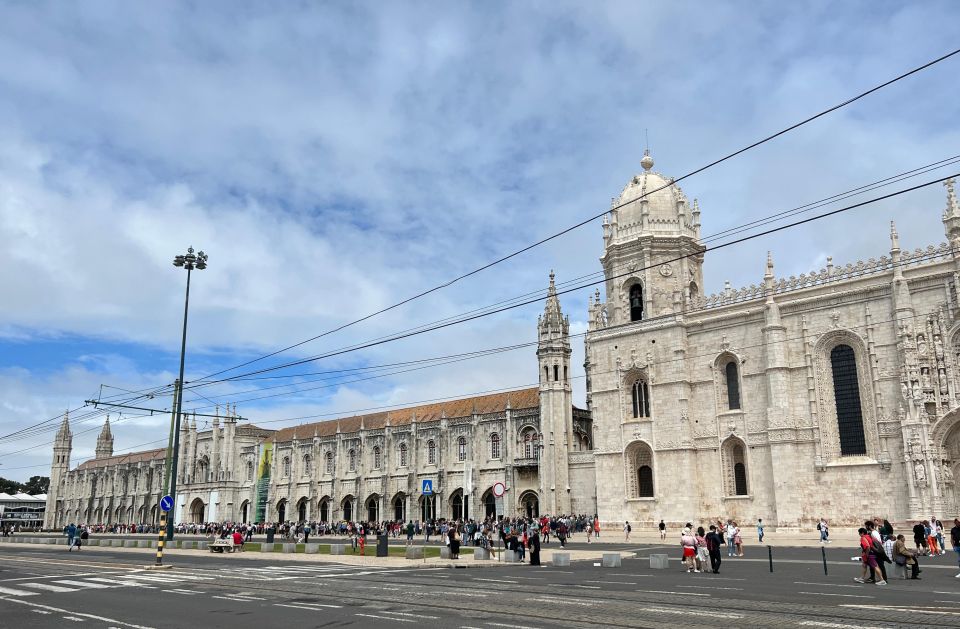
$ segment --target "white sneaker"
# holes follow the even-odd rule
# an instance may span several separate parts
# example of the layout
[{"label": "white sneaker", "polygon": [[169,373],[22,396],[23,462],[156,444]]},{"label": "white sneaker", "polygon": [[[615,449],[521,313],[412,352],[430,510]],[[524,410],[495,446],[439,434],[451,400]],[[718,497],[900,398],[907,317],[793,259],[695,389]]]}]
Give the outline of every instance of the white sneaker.
[{"label": "white sneaker", "polygon": [[960,578],[960,574],[959,572],[956,576],[955,574],[955,578]]},{"label": "white sneaker", "polygon": [[858,583],[865,583],[865,580],[862,578],[856,577],[858,578],[854,578],[854,581]]},{"label": "white sneaker", "polygon": [[876,583],[875,585],[881,586],[879,585],[887,585],[887,582],[882,580],[877,582]]}]

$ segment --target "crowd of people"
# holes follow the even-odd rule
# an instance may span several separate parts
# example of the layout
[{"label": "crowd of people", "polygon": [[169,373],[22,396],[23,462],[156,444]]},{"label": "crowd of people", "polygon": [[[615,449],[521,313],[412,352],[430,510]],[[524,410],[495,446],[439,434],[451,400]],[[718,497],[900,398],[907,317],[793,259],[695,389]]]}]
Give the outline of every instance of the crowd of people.
[{"label": "crowd of people", "polygon": [[[886,564],[895,564],[903,569],[904,578],[909,567],[911,579],[918,579],[921,572],[919,556],[936,556],[946,554],[943,523],[934,517],[915,524],[912,528],[914,547],[910,548],[904,535],[895,533],[894,528],[888,520],[877,518],[865,521],[863,526],[858,529],[861,558],[861,575],[854,580],[860,583],[873,583],[881,586],[887,584]],[[950,531],[951,543],[960,567],[960,518],[953,520],[954,525]],[[959,571],[955,577],[960,578]]]}]

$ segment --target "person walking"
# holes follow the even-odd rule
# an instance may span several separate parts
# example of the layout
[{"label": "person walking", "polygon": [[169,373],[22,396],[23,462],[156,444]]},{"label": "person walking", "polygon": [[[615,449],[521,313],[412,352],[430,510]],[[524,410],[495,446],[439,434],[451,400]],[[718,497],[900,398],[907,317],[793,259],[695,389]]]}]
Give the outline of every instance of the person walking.
[{"label": "person walking", "polygon": [[593,533],[595,538],[599,540],[600,534],[600,522],[597,514],[593,521]]},{"label": "person walking", "polygon": [[727,543],[728,557],[735,557],[735,543],[736,527],[732,520],[727,520],[726,525],[726,535]]},{"label": "person walking", "polygon": [[764,526],[762,520],[762,518],[758,518],[757,527],[758,539],[759,537],[759,543],[763,543],[764,531]]},{"label": "person walking", "polygon": [[658,525],[659,532],[661,541],[666,541],[666,527],[665,523],[663,519],[661,519]]},{"label": "person walking", "polygon": [[629,522],[630,521],[626,521],[624,525],[623,529],[625,536],[625,542],[629,542],[630,540],[630,534],[632,530],[632,528]]},{"label": "person walking", "polygon": [[873,546],[872,551],[876,559],[883,581],[887,581],[887,576],[885,568],[885,563],[890,563],[891,560],[883,545],[882,537],[874,522],[868,520],[865,523],[865,527],[871,538]]},{"label": "person walking", "polygon": [[[960,566],[960,518],[955,518],[954,525],[951,530],[951,542],[954,550],[957,555],[958,562],[958,566]],[[960,578],[960,572],[954,577]]]},{"label": "person walking", "polygon": [[683,560],[687,567],[687,573],[698,572],[695,565],[696,545],[696,540],[689,526],[683,529],[681,536],[681,543]]},{"label": "person walking", "polygon": [[717,527],[710,524],[709,531],[705,537],[712,571],[715,575],[719,573],[722,558],[721,555],[721,549],[723,545],[723,540],[721,536],[717,531]]},{"label": "person walking", "polygon": [[867,529],[863,527],[857,530],[860,537],[861,558],[862,570],[861,576],[854,579],[857,583],[865,583],[870,582],[879,585],[887,585],[886,581],[882,579],[874,549],[874,541]]},{"label": "person walking", "polygon": [[71,522],[64,530],[68,540],[68,552],[72,551],[73,546],[77,531],[75,524]]},{"label": "person walking", "polygon": [[821,518],[818,523],[817,528],[820,533],[820,544],[828,544],[831,542],[828,538],[829,533],[829,529],[828,524],[825,518]]},{"label": "person walking", "polygon": [[736,556],[741,558],[744,556],[743,549],[743,543],[742,539],[741,530],[734,521],[734,546],[736,550]]},{"label": "person walking", "polygon": [[541,565],[540,558],[540,543],[538,527],[535,521],[527,527],[528,542],[529,546],[530,564],[532,566],[537,566]]},{"label": "person walking", "polygon": [[696,540],[696,566],[699,571],[703,573],[707,573],[707,565],[709,561],[709,552],[706,541],[704,528],[701,525],[697,530],[695,538]]},{"label": "person walking", "polygon": [[406,526],[406,545],[410,547],[413,543],[414,537],[415,527],[411,519]]}]

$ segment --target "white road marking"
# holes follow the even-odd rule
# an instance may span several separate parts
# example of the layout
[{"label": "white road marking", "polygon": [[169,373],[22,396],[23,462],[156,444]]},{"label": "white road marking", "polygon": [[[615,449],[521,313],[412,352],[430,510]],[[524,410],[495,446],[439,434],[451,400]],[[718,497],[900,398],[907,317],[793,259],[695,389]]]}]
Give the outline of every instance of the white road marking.
[{"label": "white road marking", "polygon": [[960,592],[937,591],[936,591],[933,591],[933,593],[940,594],[956,595],[960,595]]},{"label": "white road marking", "polygon": [[519,581],[511,580],[500,579],[480,578],[474,578],[471,580],[478,581],[498,583],[506,583],[517,584]]},{"label": "white road marking", "polygon": [[38,595],[38,592],[32,592],[10,588],[0,587],[0,594],[12,596],[29,596]]},{"label": "white road marking", "polygon": [[440,619],[436,616],[425,615],[405,612],[385,611],[379,612],[379,613],[410,617],[422,619]]},{"label": "white road marking", "polygon": [[862,585],[837,584],[812,582],[794,582],[794,584],[814,585],[815,586],[835,588],[836,587],[855,588],[859,589],[863,587]]},{"label": "white road marking", "polygon": [[547,603],[586,606],[594,606],[597,604],[592,602],[570,600],[551,598],[531,598],[530,601]]},{"label": "white road marking", "polygon": [[584,582],[589,583],[609,584],[626,585],[636,585],[637,582],[613,581],[593,580],[587,580]]},{"label": "white road marking", "polygon": [[736,619],[744,618],[741,614],[724,613],[705,611],[699,611],[687,609],[679,609],[651,608],[645,607],[638,610],[653,613],[681,615],[704,616],[713,618]]},{"label": "white road marking", "polygon": [[306,606],[310,606],[316,608],[334,608],[338,609],[343,607],[341,605],[327,604],[316,603],[308,602],[299,602],[295,604]]},{"label": "white road marking", "polygon": [[77,591],[77,588],[54,585],[43,583],[22,583],[23,586],[37,589],[60,593],[65,592],[73,592]]},{"label": "white road marking", "polygon": [[76,616],[94,619],[117,625],[134,629],[156,629],[151,627],[130,623],[92,614],[83,613],[25,601],[17,599],[13,599],[7,598],[6,601],[26,605],[38,609],[42,609],[62,613],[71,614]]},{"label": "white road marking", "polygon": [[45,615],[49,615],[53,613],[52,612],[38,609],[33,609],[32,612]]},{"label": "white road marking", "polygon": [[841,594],[835,593],[813,592],[808,592],[802,591],[797,594],[803,594],[817,596],[849,597],[856,598],[866,598],[871,599],[875,597],[871,596],[863,595]]},{"label": "white road marking", "polygon": [[582,589],[601,589],[601,587],[599,586],[593,586],[577,584],[574,584],[567,587],[574,587]]},{"label": "white road marking", "polygon": [[520,625],[497,623],[489,622],[485,625],[495,627],[502,627],[510,629],[538,629],[537,627],[533,627]]},{"label": "white road marking", "polygon": [[69,620],[75,622],[84,622],[84,620],[75,616],[63,616],[64,621],[65,620]]},{"label": "white road marking", "polygon": [[274,605],[276,606],[301,609],[313,611],[318,611],[317,608],[304,605],[293,604],[289,604],[275,603]]},{"label": "white road marking", "polygon": [[203,594],[203,592],[198,592],[180,589],[164,589],[163,592],[180,594],[189,595]]},{"label": "white road marking", "polygon": [[408,619],[388,617],[389,616],[382,616],[370,614],[366,614],[356,613],[355,616],[361,617],[372,618],[395,621],[395,622],[414,623],[418,621]]},{"label": "white road marking", "polygon": [[883,629],[885,628],[874,626],[852,625],[848,624],[814,621],[802,621],[797,624],[803,626],[820,627],[830,629]]},{"label": "white road marking", "polygon": [[704,593],[695,593],[680,591],[672,591],[650,590],[641,590],[635,590],[638,592],[650,593],[667,594],[682,596],[684,595],[693,596],[709,597],[711,595]]},{"label": "white road marking", "polygon": [[701,589],[720,590],[724,590],[743,591],[743,588],[723,587],[705,586],[687,585],[683,585],[683,587],[688,588]]},{"label": "white road marking", "polygon": [[865,608],[888,611],[895,611],[917,613],[947,615],[960,615],[960,612],[948,611],[941,611],[929,610],[913,607],[905,607],[878,605],[851,605],[842,605],[842,607]]},{"label": "white road marking", "polygon": [[100,583],[93,583],[86,580],[67,581],[63,580],[61,581],[53,581],[53,583],[69,586],[74,586],[82,588],[99,589],[109,589],[111,586]]}]

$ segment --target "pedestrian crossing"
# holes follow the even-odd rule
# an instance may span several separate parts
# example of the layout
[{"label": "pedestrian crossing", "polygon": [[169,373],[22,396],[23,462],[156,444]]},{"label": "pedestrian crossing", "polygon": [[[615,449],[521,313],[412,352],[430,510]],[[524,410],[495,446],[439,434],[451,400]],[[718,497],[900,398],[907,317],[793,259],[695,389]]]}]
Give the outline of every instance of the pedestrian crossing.
[{"label": "pedestrian crossing", "polygon": [[[132,588],[139,589],[160,589],[165,593],[185,595],[205,594],[199,589],[208,584],[211,588],[226,584],[232,589],[247,583],[259,585],[285,581],[347,578],[398,572],[410,572],[405,568],[375,567],[342,564],[325,564],[321,565],[302,565],[233,566],[228,572],[202,568],[181,568],[160,572],[144,569],[137,569],[113,572],[105,572],[100,576],[78,576],[66,579],[61,575],[52,575],[48,578],[38,577],[33,580],[0,581],[0,597],[26,597],[42,595],[63,594],[95,590]],[[232,600],[248,601],[264,600],[254,596],[229,593],[224,597]]]}]

